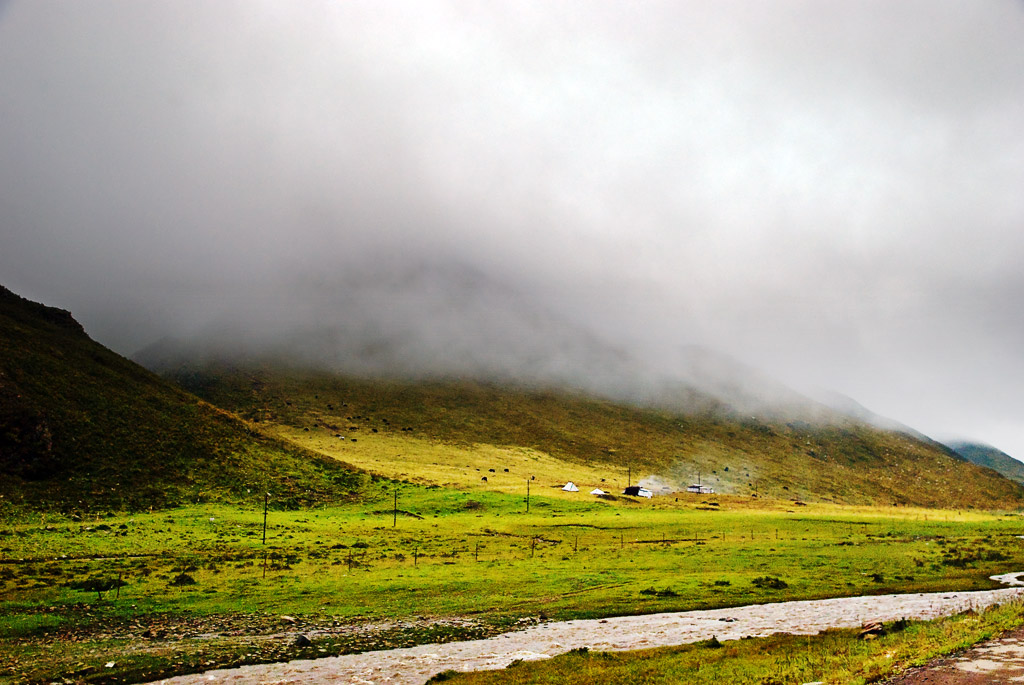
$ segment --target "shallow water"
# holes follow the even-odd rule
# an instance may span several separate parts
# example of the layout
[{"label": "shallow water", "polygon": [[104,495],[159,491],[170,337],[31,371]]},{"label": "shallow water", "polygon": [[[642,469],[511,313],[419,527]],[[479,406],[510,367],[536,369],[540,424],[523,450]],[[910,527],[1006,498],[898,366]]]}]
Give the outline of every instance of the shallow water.
[{"label": "shallow water", "polygon": [[195,685],[212,683],[255,684],[294,684],[331,683],[419,685],[441,670],[471,671],[503,668],[516,659],[529,660],[544,659],[581,647],[602,651],[619,651],[685,644],[716,637],[720,640],[765,636],[775,633],[814,634],[829,628],[856,628],[869,621],[886,622],[902,618],[926,620],[1003,603],[1024,595],[1024,587],[982,591],[868,596],[774,603],[721,609],[548,623],[482,640],[438,644],[317,659],[247,666],[172,678],[160,682],[169,685]]}]

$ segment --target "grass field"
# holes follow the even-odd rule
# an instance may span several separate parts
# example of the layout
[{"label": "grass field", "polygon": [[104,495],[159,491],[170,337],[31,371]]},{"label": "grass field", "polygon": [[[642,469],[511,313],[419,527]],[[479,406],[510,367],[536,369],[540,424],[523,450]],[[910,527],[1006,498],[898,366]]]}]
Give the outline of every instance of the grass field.
[{"label": "grass field", "polygon": [[[49,682],[66,676],[89,682],[124,682],[227,665],[343,653],[419,642],[480,637],[535,621],[730,606],[757,602],[875,593],[989,588],[988,575],[1024,568],[1020,518],[992,513],[796,504],[744,497],[690,496],[607,502],[581,494],[538,488],[531,496],[529,513],[523,495],[378,481],[368,486],[368,500],[358,504],[293,511],[270,510],[263,544],[263,500],[255,492],[250,508],[216,505],[81,520],[29,514],[0,528],[0,677],[9,682]],[[291,644],[295,632],[317,631],[317,640],[305,648]],[[776,590],[754,585],[754,578],[778,577],[786,586]]]}]

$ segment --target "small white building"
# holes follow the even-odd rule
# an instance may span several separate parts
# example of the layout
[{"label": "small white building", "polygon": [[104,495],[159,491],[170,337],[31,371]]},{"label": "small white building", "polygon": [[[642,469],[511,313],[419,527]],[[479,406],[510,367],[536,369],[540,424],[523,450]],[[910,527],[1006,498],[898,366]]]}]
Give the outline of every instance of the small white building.
[{"label": "small white building", "polygon": [[687,492],[691,493],[702,494],[714,494],[714,489],[710,486],[698,484],[692,484],[686,487]]},{"label": "small white building", "polygon": [[565,484],[561,489],[567,492],[578,492],[579,488],[571,481]]},{"label": "small white building", "polygon": [[596,488],[589,493],[589,494],[597,496],[602,496],[608,494],[600,488]]}]

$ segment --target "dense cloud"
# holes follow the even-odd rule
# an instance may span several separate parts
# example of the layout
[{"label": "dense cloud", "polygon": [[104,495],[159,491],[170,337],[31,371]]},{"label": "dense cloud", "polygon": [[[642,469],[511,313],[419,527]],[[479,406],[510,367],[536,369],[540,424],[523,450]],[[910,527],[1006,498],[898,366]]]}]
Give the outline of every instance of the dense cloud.
[{"label": "dense cloud", "polygon": [[367,2],[338,3],[14,2],[0,7],[0,280],[22,295],[72,309],[95,338],[128,355],[158,339],[232,328],[255,341],[326,320],[397,333],[409,364],[445,365],[444,351],[512,370],[526,358],[585,369],[566,352],[601,344],[669,369],[682,345],[698,344],[730,354],[800,387],[829,387],[928,433],[983,439],[1024,458],[1024,319],[1021,314],[1024,202],[1024,5],[1012,0],[871,2]]}]

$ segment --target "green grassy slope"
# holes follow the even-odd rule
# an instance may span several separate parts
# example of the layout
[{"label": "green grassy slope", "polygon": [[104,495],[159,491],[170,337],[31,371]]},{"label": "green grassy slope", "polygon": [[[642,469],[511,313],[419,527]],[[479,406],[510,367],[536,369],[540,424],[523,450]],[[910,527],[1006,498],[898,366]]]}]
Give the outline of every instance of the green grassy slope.
[{"label": "green grassy slope", "polygon": [[244,497],[270,489],[277,502],[292,503],[339,497],[358,487],[365,476],[296,447],[255,434],[243,421],[179,389],[91,340],[68,312],[31,302],[0,288],[0,506],[25,505],[70,510],[78,509],[163,506],[190,501]]},{"label": "green grassy slope", "polygon": [[943,446],[905,434],[881,430],[851,420],[820,424],[781,421],[711,412],[689,415],[634,407],[567,392],[524,390],[472,382],[405,382],[355,379],[264,364],[241,367],[209,363],[202,367],[181,367],[165,374],[194,393],[254,421],[312,429],[311,436],[325,431],[363,435],[385,446],[388,438],[396,439],[396,455],[409,447],[398,446],[397,437],[412,437],[460,445],[483,444],[528,447],[573,463],[632,466],[634,475],[658,475],[682,485],[695,479],[697,472],[720,492],[855,503],[997,508],[1021,506],[1024,488],[992,471],[964,462]]},{"label": "green grassy slope", "polygon": [[1019,483],[1024,483],[1024,463],[993,447],[982,444],[962,442],[949,443],[950,448],[963,458],[975,464],[992,469],[1000,473],[1005,477]]}]

